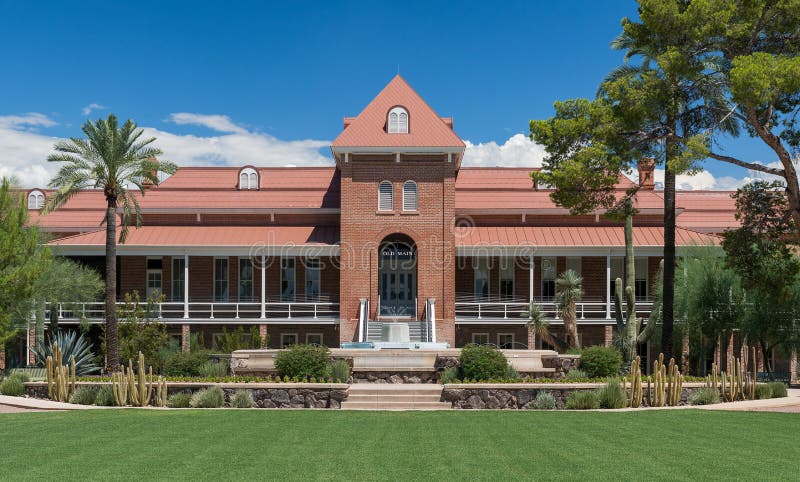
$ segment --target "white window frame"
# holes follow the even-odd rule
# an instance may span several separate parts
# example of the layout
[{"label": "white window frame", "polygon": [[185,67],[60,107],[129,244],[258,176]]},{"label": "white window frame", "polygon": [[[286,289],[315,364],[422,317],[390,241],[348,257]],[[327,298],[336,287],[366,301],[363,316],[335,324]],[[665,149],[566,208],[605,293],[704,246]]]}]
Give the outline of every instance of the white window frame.
[{"label": "white window frame", "polygon": [[[290,345],[293,344],[298,344],[299,342],[299,338],[297,333],[281,333],[280,343],[280,348],[285,348]],[[286,339],[290,337],[294,337],[294,343],[291,343],[287,344]]]},{"label": "white window frame", "polygon": [[[321,298],[321,260],[317,257],[305,258],[305,282],[304,297],[306,301],[313,302],[318,302]],[[311,282],[316,286],[309,289],[309,283]]]},{"label": "white window frame", "polygon": [[[491,279],[490,272],[489,259],[485,257],[475,257],[473,264],[474,273],[473,294],[476,301],[482,301],[490,299],[491,295],[490,280]],[[485,294],[479,289],[479,279],[483,280],[483,284],[486,288],[487,293]]]},{"label": "white window frame", "polygon": [[[160,257],[146,257],[146,281],[145,299],[149,301],[151,294],[155,294],[157,291],[157,296],[161,296],[163,293],[163,259]],[[150,260],[157,261],[162,261],[162,269],[149,269],[148,266]],[[151,289],[150,283],[151,279],[150,278],[151,274],[158,275],[158,288],[156,289],[155,287]]]},{"label": "white window frame", "polygon": [[239,172],[239,190],[259,190],[259,176],[257,172],[252,168],[248,167],[243,169]]},{"label": "white window frame", "polygon": [[[185,259],[182,257],[173,257],[171,261],[171,291],[170,295],[172,301],[184,301],[185,281],[184,277],[185,273]],[[176,269],[176,264],[179,267]]]},{"label": "white window frame", "polygon": [[504,333],[497,333],[496,338],[497,342],[497,346],[498,348],[502,348],[501,339],[501,337],[506,337],[510,336],[511,337],[511,341],[510,348],[506,348],[509,349],[513,349],[515,342],[516,342],[514,333],[502,332]]},{"label": "white window frame", "polygon": [[409,118],[408,111],[404,108],[400,106],[396,106],[390,110],[387,116],[387,132],[390,134],[407,134],[409,131]]},{"label": "white window frame", "polygon": [[[254,285],[254,272],[255,270],[251,259],[247,257],[240,257],[238,260],[238,266],[237,275],[238,279],[237,288],[237,297],[240,302],[251,302],[255,300]],[[250,293],[249,297],[245,299],[242,298],[243,283],[249,283]],[[250,271],[250,277],[247,279],[242,277],[243,266],[247,267],[249,264]]]},{"label": "white window frame", "polygon": [[[403,211],[408,212],[414,212],[418,211],[418,186],[416,182],[412,180],[408,180],[403,183],[403,203],[402,207]],[[413,188],[413,194],[411,191]]]},{"label": "white window frame", "polygon": [[[294,257],[280,257],[280,298],[281,302],[292,302],[296,301],[296,262]],[[290,269],[292,273],[291,282],[292,283],[291,290],[291,297],[285,296],[284,283],[284,271]],[[288,267],[288,261],[291,261],[291,268]],[[287,266],[283,266],[286,261]]]},{"label": "white window frame", "polygon": [[29,210],[38,210],[43,208],[45,200],[45,197],[43,192],[39,190],[32,190],[28,195],[27,205]]},{"label": "white window frame", "polygon": [[515,283],[515,258],[511,257],[501,257],[499,260],[499,264],[498,271],[499,269],[498,284],[498,295],[503,299],[503,281],[511,281],[511,287],[510,294],[507,295],[506,299],[514,299],[516,286]]},{"label": "white window frame", "polygon": [[[394,187],[392,181],[384,180],[379,183],[378,190],[378,211],[383,212],[394,212],[393,193],[393,189]],[[384,205],[382,201],[386,200],[382,197],[385,195],[388,195],[388,206]]]},{"label": "white window frame", "polygon": [[324,346],[324,340],[323,333],[319,332],[313,332],[311,333],[306,333],[305,338],[305,343],[308,344],[312,344],[311,337],[319,337],[319,341],[318,345],[323,346]]},{"label": "white window frame", "polygon": [[[228,257],[214,257],[213,263],[213,301],[215,302],[224,303],[229,301],[230,289],[230,280],[229,276],[230,270],[230,265]],[[224,297],[221,297],[217,287],[218,282],[223,280],[217,278],[218,271],[217,268],[217,261],[225,260],[225,280],[224,278],[225,286]]]},{"label": "white window frame", "polygon": [[[478,332],[476,333],[472,333],[471,339],[473,344],[489,344],[490,341],[488,332]],[[479,337],[485,337],[485,342],[479,342],[475,339]]]}]

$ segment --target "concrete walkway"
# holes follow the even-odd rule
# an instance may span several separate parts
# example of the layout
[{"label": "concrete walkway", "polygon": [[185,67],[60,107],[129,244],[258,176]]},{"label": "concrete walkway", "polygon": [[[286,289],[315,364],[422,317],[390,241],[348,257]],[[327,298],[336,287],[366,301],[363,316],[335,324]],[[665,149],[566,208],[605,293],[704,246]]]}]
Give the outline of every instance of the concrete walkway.
[{"label": "concrete walkway", "polygon": [[24,397],[16,397],[0,395],[0,413],[8,413],[24,411],[48,411],[98,409],[115,408],[113,407],[104,407],[81,405],[72,404],[40,399]]}]

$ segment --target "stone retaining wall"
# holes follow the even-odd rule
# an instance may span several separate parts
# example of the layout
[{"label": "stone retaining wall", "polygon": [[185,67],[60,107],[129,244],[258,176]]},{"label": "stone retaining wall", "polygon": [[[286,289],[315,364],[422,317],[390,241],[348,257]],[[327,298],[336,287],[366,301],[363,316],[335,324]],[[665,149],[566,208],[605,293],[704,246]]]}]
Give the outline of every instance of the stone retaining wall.
[{"label": "stone retaining wall", "polygon": [[[341,407],[341,402],[347,399],[348,391],[348,384],[276,383],[222,383],[218,384],[210,383],[193,383],[175,382],[167,384],[168,394],[181,393],[193,393],[201,389],[217,385],[221,387],[225,393],[226,401],[229,401],[235,392],[242,389],[252,391],[255,406],[259,408],[326,408],[337,409]],[[32,397],[47,399],[47,384],[43,382],[31,382],[26,384],[27,394]],[[78,386],[97,386],[108,385],[108,382],[78,382]]]},{"label": "stone retaining wall", "polygon": [[[532,409],[532,402],[540,391],[550,392],[556,400],[556,406],[559,410],[564,408],[566,400],[573,391],[580,390],[595,390],[605,385],[601,383],[568,383],[540,384],[520,383],[518,384],[448,384],[444,386],[441,400],[452,404],[452,409]],[[684,383],[681,398],[681,404],[685,405],[692,391],[704,387],[705,383]],[[646,391],[643,400],[643,406],[647,406]]]}]

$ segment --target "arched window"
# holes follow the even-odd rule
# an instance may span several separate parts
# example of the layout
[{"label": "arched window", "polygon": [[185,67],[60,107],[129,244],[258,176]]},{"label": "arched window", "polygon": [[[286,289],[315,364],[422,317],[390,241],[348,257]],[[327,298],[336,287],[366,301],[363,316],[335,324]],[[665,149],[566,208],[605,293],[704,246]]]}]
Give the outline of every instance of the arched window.
[{"label": "arched window", "polygon": [[418,207],[418,201],[417,184],[413,181],[409,180],[404,182],[403,187],[403,211],[417,211]]},{"label": "arched window", "polygon": [[393,187],[391,181],[383,181],[379,184],[378,199],[378,211],[393,211]]},{"label": "arched window", "polygon": [[408,133],[409,131],[408,112],[402,107],[395,107],[389,111],[387,125],[388,133]]},{"label": "arched window", "polygon": [[258,173],[252,168],[248,168],[241,169],[239,176],[239,190],[255,190],[259,189],[259,182]]},{"label": "arched window", "polygon": [[29,193],[28,198],[28,209],[42,209],[44,205],[45,200],[45,196],[42,192],[38,190],[34,190]]}]

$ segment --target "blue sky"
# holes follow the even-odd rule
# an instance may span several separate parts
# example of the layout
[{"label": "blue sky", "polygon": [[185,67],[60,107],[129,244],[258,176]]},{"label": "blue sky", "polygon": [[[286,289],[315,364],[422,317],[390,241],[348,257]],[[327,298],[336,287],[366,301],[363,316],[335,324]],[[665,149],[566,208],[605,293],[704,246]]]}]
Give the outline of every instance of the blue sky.
[{"label": "blue sky", "polygon": [[[637,15],[635,1],[413,2],[135,2],[0,2],[0,175],[16,175],[24,185],[43,185],[55,169],[44,160],[55,137],[79,135],[82,122],[112,112],[123,118],[132,118],[158,138],[168,157],[182,164],[278,165],[320,164],[330,155],[326,146],[339,133],[343,116],[357,114],[398,70],[440,115],[454,115],[456,132],[469,143],[467,165],[531,165],[541,158],[541,149],[516,134],[526,134],[529,119],[549,117],[554,100],[593,95],[600,79],[623,59],[607,45],[618,34],[620,18]],[[709,160],[707,177],[687,181],[687,187],[725,187],[748,175],[747,171]],[[726,149],[745,159],[770,162],[769,152],[756,141],[735,141]]]}]

